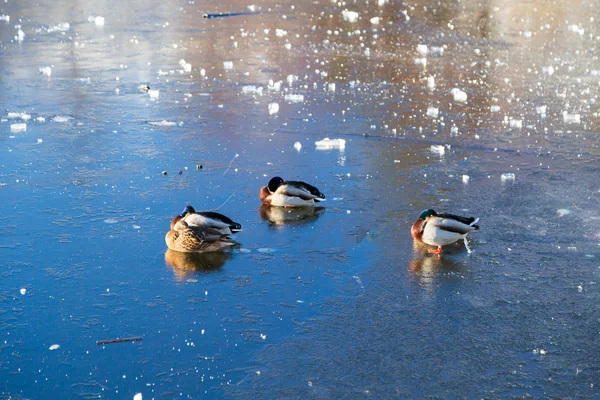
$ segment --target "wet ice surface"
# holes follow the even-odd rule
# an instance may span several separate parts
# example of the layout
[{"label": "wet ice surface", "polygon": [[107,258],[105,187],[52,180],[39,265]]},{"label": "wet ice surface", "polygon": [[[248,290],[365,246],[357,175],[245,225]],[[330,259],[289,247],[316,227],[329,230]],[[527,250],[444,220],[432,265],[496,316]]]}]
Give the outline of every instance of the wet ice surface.
[{"label": "wet ice surface", "polygon": [[[8,1],[0,6],[0,89],[2,105],[0,128],[0,254],[3,283],[0,293],[1,395],[28,398],[134,398],[197,398],[203,391],[215,397],[257,398],[426,397],[595,397],[598,383],[598,245],[600,241],[598,119],[600,18],[597,3],[451,3],[444,6],[380,1],[365,4],[254,2],[216,5],[207,2],[62,5]],[[230,253],[190,256],[166,251],[163,238],[171,218],[186,204],[219,210],[244,226],[236,238],[242,245]],[[424,208],[480,217],[481,230],[472,234],[469,256],[461,243],[448,247],[440,259],[411,241],[409,227]],[[258,206],[258,191],[273,175],[309,181],[327,194],[326,208],[305,214],[268,212]],[[96,346],[96,340],[143,335],[143,341]],[[325,138],[346,140],[341,145],[314,145]],[[237,13],[242,15],[205,19],[203,13]]]}]

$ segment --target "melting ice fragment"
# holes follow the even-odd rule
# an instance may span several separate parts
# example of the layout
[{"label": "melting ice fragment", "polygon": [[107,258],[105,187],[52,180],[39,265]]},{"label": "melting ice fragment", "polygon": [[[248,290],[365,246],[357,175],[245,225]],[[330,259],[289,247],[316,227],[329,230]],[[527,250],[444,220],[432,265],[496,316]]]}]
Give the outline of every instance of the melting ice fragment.
[{"label": "melting ice fragment", "polygon": [[26,288],[22,288],[21,287],[20,292],[21,295],[25,295],[27,291]]},{"label": "melting ice fragment", "polygon": [[469,175],[462,175],[462,181],[464,184],[468,184],[470,178]]},{"label": "melting ice fragment", "polygon": [[451,91],[452,96],[453,94],[454,100],[454,101],[459,102],[466,102],[467,100],[467,93],[458,88],[453,88]]},{"label": "melting ice fragment", "polygon": [[289,102],[292,103],[300,103],[304,102],[304,96],[301,94],[287,94],[286,96],[285,94],[284,100]]},{"label": "melting ice fragment", "polygon": [[352,23],[357,21],[359,17],[359,16],[358,12],[346,10],[343,10],[342,12],[342,16],[345,21],[350,22]]},{"label": "melting ice fragment", "polygon": [[143,400],[142,393],[136,393],[133,398],[133,400]]},{"label": "melting ice fragment", "polygon": [[0,15],[0,21],[3,21],[9,23],[10,21],[10,16],[8,15]]},{"label": "melting ice fragment", "polygon": [[324,138],[323,140],[317,141],[315,142],[316,148],[321,150],[324,149],[338,149],[342,150],[345,149],[345,145],[346,141],[345,139],[339,139],[341,138],[334,139]]},{"label": "melting ice fragment", "polygon": [[279,104],[277,103],[271,103],[268,105],[268,109],[269,115],[273,115],[278,113],[279,111]]},{"label": "melting ice fragment", "polygon": [[160,121],[154,121],[148,122],[149,125],[161,127],[172,127],[177,125],[176,122],[175,122],[164,120]]},{"label": "melting ice fragment", "polygon": [[425,56],[428,54],[429,50],[428,51],[428,46],[423,44],[418,44],[417,47],[417,52],[423,56]]},{"label": "melting ice fragment", "polygon": [[381,19],[379,18],[381,17],[374,17],[370,19],[371,24],[375,24],[373,25],[379,24]]},{"label": "melting ice fragment", "polygon": [[52,350],[56,350],[60,348],[60,345],[56,344],[54,344],[50,346],[49,349],[49,350],[54,351]]},{"label": "melting ice fragment", "polygon": [[159,98],[160,94],[159,90],[157,89],[149,89],[147,92],[147,93],[151,99],[155,100]]},{"label": "melting ice fragment", "polygon": [[570,114],[565,111],[564,113],[563,111],[563,119],[564,123],[571,124],[579,124],[581,123],[581,119],[580,114]]},{"label": "melting ice fragment", "polygon": [[55,116],[52,120],[53,122],[58,123],[64,123],[69,121],[73,118],[65,116],[64,116]]},{"label": "melting ice fragment", "polygon": [[446,148],[444,145],[431,145],[430,147],[430,151],[435,154],[442,156],[445,154]]},{"label": "melting ice fragment", "polygon": [[186,62],[184,59],[180,59],[179,64],[185,72],[191,72],[192,68],[191,64]]},{"label": "melting ice fragment", "polygon": [[52,71],[51,67],[47,66],[48,67],[40,67],[39,70],[40,73],[46,76],[51,76],[52,72]]},{"label": "melting ice fragment", "polygon": [[515,180],[515,174],[513,173],[502,173],[501,176],[501,182],[507,182],[511,181],[514,182]]},{"label": "melting ice fragment", "polygon": [[300,151],[302,147],[301,143],[300,142],[296,142],[294,145],[294,148],[298,151]]},{"label": "melting ice fragment", "polygon": [[231,61],[224,61],[223,64],[223,66],[225,70],[229,70],[233,69],[233,62]]},{"label": "melting ice fragment", "polygon": [[429,117],[434,119],[438,118],[439,114],[439,109],[435,107],[428,107],[426,114]]},{"label": "melting ice fragment", "polygon": [[94,18],[94,22],[96,26],[104,26],[105,22],[105,18],[100,16],[98,16]]},{"label": "melting ice fragment", "polygon": [[16,133],[21,132],[25,132],[27,129],[27,125],[24,123],[13,123],[15,124],[11,124],[10,127],[11,132]]},{"label": "melting ice fragment", "polygon": [[572,212],[568,209],[558,209],[556,212],[558,217],[562,217],[562,216],[570,214]]},{"label": "melting ice fragment", "polygon": [[433,76],[429,76],[427,79],[427,87],[431,90],[433,90],[435,87],[435,77]]}]

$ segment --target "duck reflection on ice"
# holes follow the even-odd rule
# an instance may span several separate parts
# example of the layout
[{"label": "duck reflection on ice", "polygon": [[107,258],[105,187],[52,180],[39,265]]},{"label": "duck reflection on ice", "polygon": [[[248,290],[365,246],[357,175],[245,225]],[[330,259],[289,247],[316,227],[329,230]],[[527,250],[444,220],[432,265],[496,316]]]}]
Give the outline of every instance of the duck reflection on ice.
[{"label": "duck reflection on ice", "polygon": [[[413,257],[409,265],[410,269],[418,278],[422,284],[431,285],[435,279],[436,275],[441,273],[458,272],[462,271],[462,264],[453,261],[447,257],[440,257],[437,255],[429,253],[429,249],[427,245],[419,241],[414,240],[413,243]],[[460,246],[450,246],[443,252],[447,255],[460,253],[461,249]]]},{"label": "duck reflection on ice", "polygon": [[290,208],[271,206],[266,204],[262,204],[259,210],[260,215],[262,219],[268,221],[273,226],[278,226],[300,224],[304,224],[315,220],[325,211],[325,207],[300,207]]},{"label": "duck reflection on ice", "polygon": [[197,253],[186,253],[174,251],[169,249],[165,253],[165,261],[168,266],[173,268],[174,272],[179,279],[183,279],[197,272],[209,272],[219,270],[231,257],[230,253],[219,251],[215,252]]}]

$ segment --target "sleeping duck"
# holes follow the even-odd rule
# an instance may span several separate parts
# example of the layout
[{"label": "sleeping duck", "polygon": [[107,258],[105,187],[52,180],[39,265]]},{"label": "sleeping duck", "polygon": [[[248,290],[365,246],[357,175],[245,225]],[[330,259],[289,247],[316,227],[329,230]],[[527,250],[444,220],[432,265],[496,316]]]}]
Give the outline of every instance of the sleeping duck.
[{"label": "sleeping duck", "polygon": [[479,218],[467,217],[463,217],[451,214],[438,214],[432,209],[422,211],[418,220],[412,225],[411,232],[412,237],[425,243],[430,245],[437,246],[437,250],[429,250],[430,253],[435,253],[440,254],[442,251],[442,246],[450,244],[463,239],[468,252],[471,252],[467,243],[466,236],[471,232],[480,228],[477,224]]},{"label": "sleeping duck", "polygon": [[165,241],[169,249],[176,251],[187,253],[196,253],[218,251],[237,244],[226,237],[229,236],[213,228],[205,226],[190,226],[180,214],[171,221],[170,230],[165,237]]},{"label": "sleeping duck", "polygon": [[315,187],[304,182],[296,181],[285,181],[280,177],[274,177],[269,181],[268,185],[261,188],[259,195],[262,202],[267,205],[283,207],[296,207],[311,206],[318,202],[325,201],[325,195]]},{"label": "sleeping duck", "polygon": [[235,222],[226,216],[219,213],[210,211],[196,212],[194,208],[190,205],[187,205],[180,214],[184,221],[190,226],[201,226],[213,228],[217,230],[223,234],[228,235],[241,231],[241,225]]}]

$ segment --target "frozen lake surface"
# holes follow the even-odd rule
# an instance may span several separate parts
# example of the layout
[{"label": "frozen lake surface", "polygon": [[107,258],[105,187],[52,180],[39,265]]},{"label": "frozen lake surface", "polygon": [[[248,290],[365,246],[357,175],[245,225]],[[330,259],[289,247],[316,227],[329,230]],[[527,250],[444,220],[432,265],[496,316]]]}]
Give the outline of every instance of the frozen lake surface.
[{"label": "frozen lake surface", "polygon": [[[317,398],[598,398],[600,394],[600,139],[600,8],[598,2],[400,1],[207,2],[201,1],[62,2],[5,0],[0,11],[0,398],[26,399]],[[164,240],[170,221],[187,203],[199,210],[217,209],[244,226],[235,237],[241,246],[230,252],[192,256],[166,251]],[[471,255],[460,242],[446,248],[440,258],[412,241],[409,227],[426,208],[480,218],[481,229],[470,236]],[[273,176],[312,183],[328,196],[323,208],[291,216],[259,207],[258,190]],[[97,340],[142,336],[142,341],[96,345]],[[325,138],[346,140],[342,149],[337,142],[314,145]]]}]

